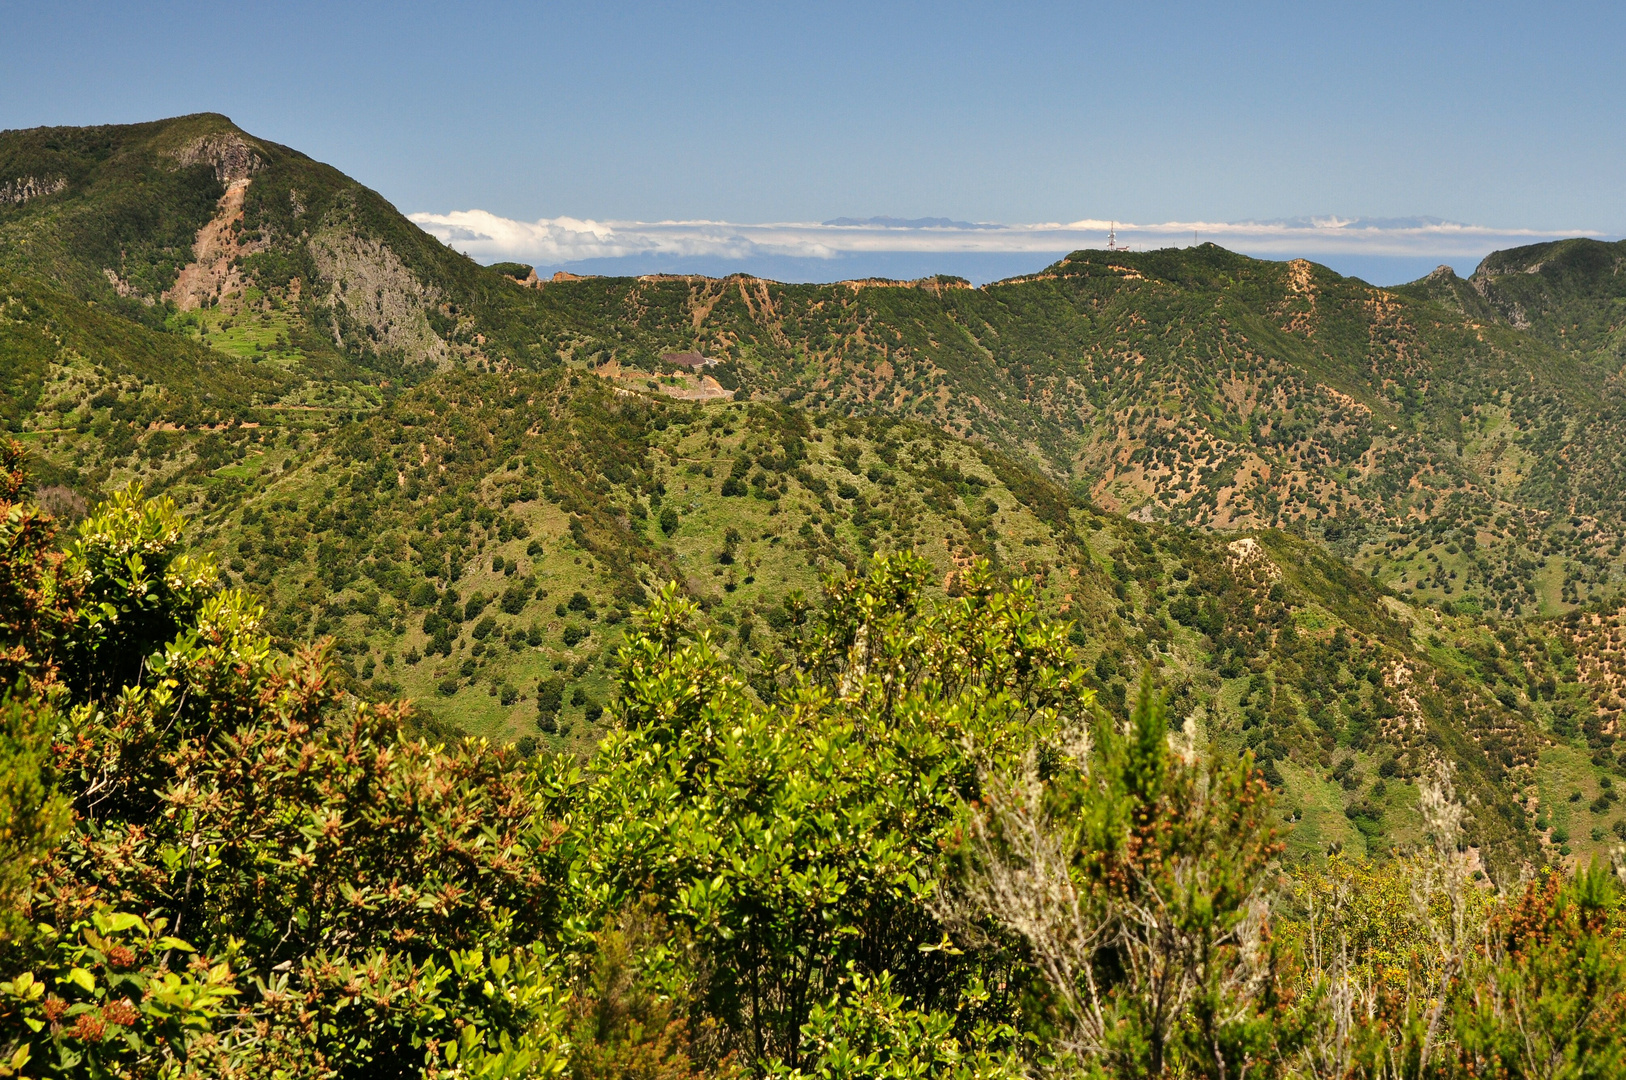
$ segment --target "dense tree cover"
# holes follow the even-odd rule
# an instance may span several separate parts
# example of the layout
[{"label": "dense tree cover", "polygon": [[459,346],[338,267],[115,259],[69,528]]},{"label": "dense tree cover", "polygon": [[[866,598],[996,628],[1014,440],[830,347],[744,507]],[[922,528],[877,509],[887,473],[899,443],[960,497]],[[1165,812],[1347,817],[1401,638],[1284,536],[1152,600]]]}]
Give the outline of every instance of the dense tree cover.
[{"label": "dense tree cover", "polygon": [[[49,429],[48,414],[89,427],[114,394],[113,439],[62,439],[56,459],[81,489],[101,487],[140,441],[183,456],[195,439],[168,437],[164,424],[193,428],[207,414],[250,415],[220,391],[247,381],[278,392],[277,422],[325,432],[447,366],[547,369],[563,361],[642,388],[666,352],[696,350],[721,362],[710,375],[747,393],[844,411],[912,417],[1032,460],[1054,479],[1080,484],[1103,506],[1200,526],[1294,526],[1364,560],[1429,601],[1516,615],[1596,599],[1620,573],[1623,500],[1614,448],[1620,444],[1618,246],[1583,239],[1497,253],[1467,283],[1443,274],[1387,291],[1309,264],[1256,261],[1212,246],[1148,252],[1076,252],[1039,273],[974,290],[950,279],[789,286],[742,277],[591,278],[516,289],[517,263],[483,269],[420,231],[375,194],[329,167],[239,130],[222,116],[203,114],[150,124],[5,132],[0,147],[6,175],[45,182],[50,192],[0,209],[5,265],[132,321],[166,326],[247,362],[193,396],[133,392],[118,370],[42,391],[42,342],[18,339],[18,385],[0,387],[0,415],[28,429]],[[175,312],[166,292],[190,257],[190,238],[217,213],[226,178],[245,183],[241,218],[231,221],[234,285],[199,310]],[[1420,543],[1418,523],[1450,535],[1444,545]],[[143,440],[131,410],[161,429]]]},{"label": "dense tree cover", "polygon": [[[1619,901],[1607,871],[1529,872],[1626,837],[1618,796],[1626,612],[1607,598],[1621,563],[1621,246],[1576,240],[1495,254],[1465,283],[1445,271],[1399,291],[1218,250],[1073,254],[1035,277],[974,290],[955,280],[789,287],[747,278],[592,279],[518,288],[519,267],[477,268],[338,172],[206,114],[148,125],[4,133],[0,165],[30,196],[0,208],[0,420],[28,440],[41,486],[26,498],[19,450],[4,449],[0,528],[0,1073],[522,1074],[996,1075],[1077,1068],[1115,1075],[1609,1075],[1617,1071]],[[165,295],[211,219],[235,252],[228,284],[186,312]],[[700,350],[751,403],[678,403],[667,350]],[[1238,539],[1171,526],[1285,525]],[[459,738],[457,725],[519,739],[512,749]],[[226,183],[244,184],[241,218],[224,219]],[[192,512],[200,548],[188,552],[176,504]],[[833,571],[821,605],[799,594]],[[394,703],[404,687],[439,713]]]},{"label": "dense tree cover", "polygon": [[[732,359],[728,367],[756,394],[855,413],[913,416],[1035,460],[1044,471],[1087,488],[1100,505],[1161,520],[1225,528],[1266,524],[1301,529],[1438,603],[1524,614],[1535,603],[1573,603],[1599,593],[1619,560],[1620,500],[1603,441],[1579,436],[1582,425],[1612,431],[1620,410],[1608,378],[1618,365],[1595,333],[1588,347],[1555,354],[1547,340],[1524,333],[1518,311],[1469,310],[1433,289],[1379,290],[1306,263],[1264,263],[1209,246],[1135,254],[1079,251],[1038,274],[977,289],[942,290],[931,283],[807,286],[728,279],[669,278],[563,283],[537,302],[569,362],[617,373],[642,355],[680,344]],[[1608,291],[1608,255],[1571,268],[1572,290]],[[1558,556],[1566,570],[1555,592],[1519,567]],[[1587,318],[1619,326],[1618,302],[1587,299]],[[1422,527],[1451,534],[1447,553],[1416,542]]]},{"label": "dense tree cover", "polygon": [[1098,706],[1065,624],[1041,618],[1028,583],[997,589],[986,567],[970,566],[939,601],[927,597],[927,565],[908,555],[878,558],[869,573],[832,577],[821,605],[800,607],[769,677],[744,678],[675,587],[635,617],[620,656],[613,729],[586,762],[423,738],[405,706],[360,701],[337,686],[325,644],[287,656],[272,648],[249,597],[217,588],[209,561],[188,554],[174,507],[131,491],[99,508],[57,549],[51,520],[29,505],[13,450],[0,567],[9,686],[0,705],[6,921],[0,943],[0,1070],[10,1076],[538,1076],[1013,1077],[1041,1072],[1101,1076],[1611,1076],[1621,1067],[1626,977],[1619,884],[1605,867],[1492,885],[1478,869],[1448,773],[1421,786],[1429,842],[1389,863],[1342,862],[1284,877],[1270,791],[1250,755],[1216,757],[1171,716],[1147,673],[1127,714]]},{"label": "dense tree cover", "polygon": [[[1261,262],[1215,248],[1071,255],[1033,277],[972,289],[952,279],[786,286],[742,277],[561,280],[521,289],[516,266],[483,268],[437,243],[349,177],[207,114],[148,125],[4,133],[0,160],[33,194],[0,208],[0,418],[27,440],[40,477],[39,501],[70,520],[132,481],[186,508],[224,583],[253,590],[279,649],[334,634],[334,680],[376,702],[411,694],[420,731],[456,724],[533,752],[589,755],[604,729],[625,616],[673,578],[754,690],[769,681],[789,617],[782,596],[889,550],[916,549],[942,574],[980,556],[1002,582],[1030,576],[1042,611],[1091,625],[1081,648],[1090,684],[1121,709],[1149,649],[1178,711],[1205,708],[1204,730],[1223,747],[1250,746],[1296,827],[1288,854],[1387,849],[1416,839],[1415,786],[1433,752],[1452,760],[1488,863],[1599,852],[1620,829],[1619,656],[1584,605],[1606,599],[1622,568],[1618,488],[1619,246],[1577,241],[1498,254],[1467,284],[1442,273],[1405,290],[1378,290],[1313,265]],[[1342,565],[1253,530],[1285,577],[1280,598],[1229,572],[1225,538],[1178,526],[1280,525],[1375,572],[1376,589]],[[212,294],[169,294],[202,226],[230,256]],[[700,384],[659,357],[693,350],[719,362],[705,371],[750,402],[682,403]]]},{"label": "dense tree cover", "polygon": [[[0,146],[0,171],[11,177],[32,177],[48,186],[49,194],[0,210],[0,233],[7,238],[0,261],[44,279],[62,282],[80,294],[87,292],[135,320],[152,321],[154,313],[137,300],[121,298],[100,270],[109,266],[141,290],[155,295],[170,285],[179,269],[191,260],[193,238],[225,188],[208,161],[182,162],[173,152],[190,140],[206,135],[211,126],[199,116],[145,124],[80,128],[37,128],[7,132]],[[157,153],[131,154],[131,146],[151,145]]]}]

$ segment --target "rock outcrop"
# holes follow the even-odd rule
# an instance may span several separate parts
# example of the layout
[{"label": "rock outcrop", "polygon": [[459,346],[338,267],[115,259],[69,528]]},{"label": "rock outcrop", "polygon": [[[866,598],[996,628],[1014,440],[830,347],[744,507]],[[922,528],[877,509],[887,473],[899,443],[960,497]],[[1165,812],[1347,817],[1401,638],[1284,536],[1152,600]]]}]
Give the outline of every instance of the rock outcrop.
[{"label": "rock outcrop", "polygon": [[59,193],[67,189],[68,183],[65,177],[44,179],[33,176],[24,176],[0,184],[0,206],[11,206],[20,205],[32,199]]}]

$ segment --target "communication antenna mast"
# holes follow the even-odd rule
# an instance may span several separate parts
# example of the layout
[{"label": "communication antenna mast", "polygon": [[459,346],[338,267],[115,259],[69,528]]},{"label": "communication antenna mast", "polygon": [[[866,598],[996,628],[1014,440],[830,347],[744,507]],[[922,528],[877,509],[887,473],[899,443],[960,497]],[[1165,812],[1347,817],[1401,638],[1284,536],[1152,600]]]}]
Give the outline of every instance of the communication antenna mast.
[{"label": "communication antenna mast", "polygon": [[1111,251],[1128,251],[1128,245],[1119,245],[1116,240],[1115,228],[1116,224],[1114,220],[1111,226],[1107,240],[1106,250]]}]

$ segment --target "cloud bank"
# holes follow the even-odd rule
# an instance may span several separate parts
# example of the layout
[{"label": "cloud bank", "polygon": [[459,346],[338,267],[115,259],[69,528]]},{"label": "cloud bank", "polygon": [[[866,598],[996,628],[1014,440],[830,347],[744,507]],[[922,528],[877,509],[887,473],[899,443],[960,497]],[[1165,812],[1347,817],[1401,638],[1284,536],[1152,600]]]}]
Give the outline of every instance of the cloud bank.
[{"label": "cloud bank", "polygon": [[1434,260],[1458,264],[1496,250],[1571,236],[1598,236],[1590,231],[1555,232],[1475,226],[1430,218],[1380,219],[1321,217],[1230,223],[1183,221],[1146,224],[1089,219],[1065,223],[1017,224],[975,223],[943,219],[841,218],[831,222],[745,224],[715,221],[599,221],[562,217],[520,222],[477,209],[443,214],[417,213],[409,217],[428,232],[481,262],[522,261],[547,269],[587,264],[663,268],[689,263],[754,265],[824,264],[850,274],[853,266],[896,264],[902,256],[911,264],[943,260],[945,273],[967,257],[1030,257],[1035,267],[1078,248],[1104,248],[1114,227],[1118,244],[1141,250],[1210,242],[1263,258],[1305,257],[1335,264],[1342,259]]}]

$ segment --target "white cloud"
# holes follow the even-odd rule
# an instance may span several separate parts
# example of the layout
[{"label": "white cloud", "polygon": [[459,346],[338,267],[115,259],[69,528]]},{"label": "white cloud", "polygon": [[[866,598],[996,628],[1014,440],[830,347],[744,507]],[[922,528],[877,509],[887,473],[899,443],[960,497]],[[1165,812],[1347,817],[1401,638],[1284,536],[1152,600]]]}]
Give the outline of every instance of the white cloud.
[{"label": "white cloud", "polygon": [[1141,224],[1088,219],[1065,223],[1009,225],[956,222],[924,225],[880,219],[854,224],[785,223],[745,224],[712,221],[604,222],[563,217],[522,222],[477,209],[443,214],[420,213],[409,215],[420,227],[480,261],[519,260],[550,267],[584,260],[637,256],[748,259],[768,256],[819,259],[878,254],[1059,254],[1082,248],[1101,248],[1115,223],[1118,242],[1140,250],[1207,242],[1265,257],[1369,256],[1461,258],[1567,236],[1598,236],[1594,231],[1553,232],[1474,226],[1428,218],[1372,219],[1328,217],[1240,223],[1184,222]]}]

